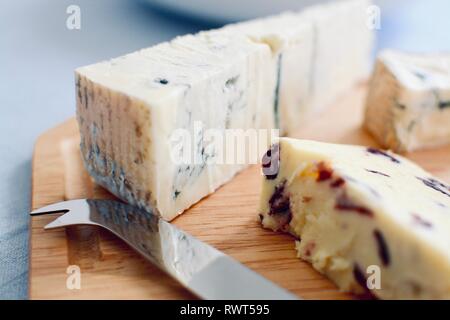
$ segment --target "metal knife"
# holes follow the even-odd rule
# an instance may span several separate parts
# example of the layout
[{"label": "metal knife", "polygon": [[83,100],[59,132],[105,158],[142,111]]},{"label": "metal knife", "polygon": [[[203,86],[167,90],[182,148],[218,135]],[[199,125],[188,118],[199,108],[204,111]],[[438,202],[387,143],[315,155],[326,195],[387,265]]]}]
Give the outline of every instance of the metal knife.
[{"label": "metal knife", "polygon": [[203,299],[256,299],[267,300],[298,299],[298,297],[283,289],[218,250],[186,233],[169,223],[152,214],[140,209],[118,201],[108,200],[90,200],[82,199],[62,202],[47,206],[29,213],[33,216],[54,213],[65,213],[43,228],[52,229],[75,225],[95,225],[105,228],[120,238],[142,255],[149,261],[174,278],[194,294]]}]

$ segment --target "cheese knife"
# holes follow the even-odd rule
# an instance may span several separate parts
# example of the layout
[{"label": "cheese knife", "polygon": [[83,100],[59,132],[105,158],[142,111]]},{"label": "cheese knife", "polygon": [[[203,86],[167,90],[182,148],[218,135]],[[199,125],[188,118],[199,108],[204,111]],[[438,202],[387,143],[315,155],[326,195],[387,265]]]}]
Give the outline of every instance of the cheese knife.
[{"label": "cheese knife", "polygon": [[52,229],[76,225],[91,225],[103,227],[119,237],[149,261],[175,279],[198,297],[204,299],[231,299],[292,300],[298,297],[283,289],[211,246],[197,239],[158,217],[143,210],[119,201],[109,200],[94,200],[83,199],[66,201],[50,205],[31,212],[32,216],[57,213],[64,213],[43,228]]}]

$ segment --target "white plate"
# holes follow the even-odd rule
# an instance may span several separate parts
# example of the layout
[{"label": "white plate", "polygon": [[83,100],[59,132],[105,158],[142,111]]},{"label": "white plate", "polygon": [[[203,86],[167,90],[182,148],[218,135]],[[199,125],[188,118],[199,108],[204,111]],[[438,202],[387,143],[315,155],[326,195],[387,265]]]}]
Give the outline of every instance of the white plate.
[{"label": "white plate", "polygon": [[157,6],[161,8],[185,15],[202,19],[227,22],[232,21],[244,20],[268,15],[290,10],[297,10],[305,6],[322,2],[326,2],[326,0],[143,0],[149,3]]}]

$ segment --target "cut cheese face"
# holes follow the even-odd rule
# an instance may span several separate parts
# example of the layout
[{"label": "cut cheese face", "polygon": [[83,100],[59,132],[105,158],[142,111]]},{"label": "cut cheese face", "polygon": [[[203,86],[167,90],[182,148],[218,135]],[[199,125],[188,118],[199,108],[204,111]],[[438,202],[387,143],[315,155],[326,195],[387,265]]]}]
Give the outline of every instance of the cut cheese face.
[{"label": "cut cheese face", "polygon": [[311,19],[314,31],[314,44],[312,81],[310,85],[312,98],[308,114],[313,116],[322,111],[358,82],[366,80],[369,75],[372,63],[371,58],[374,37],[373,28],[367,23],[371,20],[368,11],[373,2],[364,0],[357,1],[336,1],[332,3],[307,8],[303,13],[302,19]]},{"label": "cut cheese face", "polygon": [[276,123],[283,135],[295,136],[300,127],[310,121],[346,91],[360,81],[366,80],[369,74],[371,62],[370,58],[374,36],[372,31],[367,25],[368,18],[367,10],[372,2],[364,0],[351,0],[313,6],[301,12],[289,12],[279,15],[237,24],[233,24],[225,27],[224,31],[247,34],[255,43],[265,43],[270,46],[273,52],[275,61],[278,65],[278,78],[277,103],[274,107]]},{"label": "cut cheese face", "polygon": [[[333,280],[341,290],[359,293],[369,289],[375,296],[386,299],[437,299],[450,298],[450,208],[450,185],[437,179],[405,158],[386,151],[358,146],[340,145],[281,137],[279,144],[273,145],[263,161],[263,184],[260,205],[260,216],[263,226],[272,230],[288,232],[297,238],[297,249],[299,257],[311,263],[313,267]],[[379,279],[373,279],[373,270],[379,270]]]},{"label": "cut cheese face", "polygon": [[315,34],[314,26],[311,19],[302,19],[299,14],[286,13],[281,15],[227,26],[222,30],[232,33],[244,33],[254,42],[268,45],[273,53],[273,62],[276,66],[277,73],[276,86],[276,94],[273,109],[275,124],[285,134],[293,134],[307,118],[312,106],[312,98],[311,85],[314,78],[315,64],[313,60],[315,48],[314,38]]},{"label": "cut cheese face", "polygon": [[440,54],[427,55],[413,54],[408,54],[390,50],[386,50],[379,55],[372,79],[366,104],[365,125],[374,136],[384,147],[403,152],[434,147],[450,143],[450,55]]},{"label": "cut cheese face", "polygon": [[245,165],[239,164],[214,164],[215,149],[209,148],[201,132],[197,132],[195,155],[196,162],[178,163],[173,160],[171,138],[176,130],[183,129],[194,132],[195,121],[202,125],[202,131],[209,128],[222,129],[240,128],[270,129],[274,127],[272,113],[268,112],[273,107],[274,91],[270,49],[266,46],[253,44],[245,38],[230,37],[222,33],[210,33],[185,37],[106,62],[77,69],[78,97],[78,119],[82,135],[81,148],[87,168],[96,181],[124,200],[158,214],[169,220],[233,177]]},{"label": "cut cheese face", "polygon": [[[215,160],[218,154],[228,153],[228,150],[217,150],[208,143],[205,132],[209,129],[222,130],[236,130],[238,138],[244,138],[248,130],[267,130],[267,135],[257,143],[267,148],[273,129],[279,129],[286,134],[292,134],[308,119],[308,115],[317,112],[366,73],[372,36],[364,21],[369,1],[349,0],[315,7],[303,12],[286,14],[224,27],[220,29],[185,36],[111,60],[76,69],[77,103],[77,114],[81,135],[81,150],[87,169],[97,182],[122,199],[170,220],[229,180],[238,172],[246,167],[247,163],[223,163]],[[172,139],[179,130],[189,130],[194,138],[194,162],[175,163],[173,155],[176,143]],[[245,158],[259,158],[264,151],[256,154],[253,148],[247,149]],[[350,45],[358,33],[364,41]],[[338,40],[330,29],[342,30]],[[196,131],[196,124],[201,124],[202,130]],[[338,53],[339,63],[333,58]],[[180,152],[191,148],[181,147]]]}]

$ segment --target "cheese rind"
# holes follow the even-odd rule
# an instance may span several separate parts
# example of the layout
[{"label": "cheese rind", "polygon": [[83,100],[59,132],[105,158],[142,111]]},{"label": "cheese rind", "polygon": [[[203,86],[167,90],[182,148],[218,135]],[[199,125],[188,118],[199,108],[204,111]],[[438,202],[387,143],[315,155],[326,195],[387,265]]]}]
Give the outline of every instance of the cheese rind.
[{"label": "cheese rind", "polygon": [[[371,292],[378,297],[388,299],[450,299],[450,204],[450,185],[436,179],[419,167],[403,157],[378,149],[281,138],[279,144],[272,147],[270,155],[279,154],[277,170],[268,173],[269,163],[276,163],[277,156],[265,161],[263,183],[260,204],[260,217],[264,227],[279,231],[289,232],[297,238],[297,249],[299,257],[311,263],[313,267],[333,280],[341,290],[362,293],[372,283]],[[377,283],[372,276],[374,268],[378,270],[380,288],[375,287]]]},{"label": "cheese rind", "polygon": [[408,54],[390,50],[386,50],[379,55],[373,75],[366,103],[365,126],[384,147],[401,152],[430,148],[450,143],[450,55],[440,54],[427,55],[413,54]]}]

